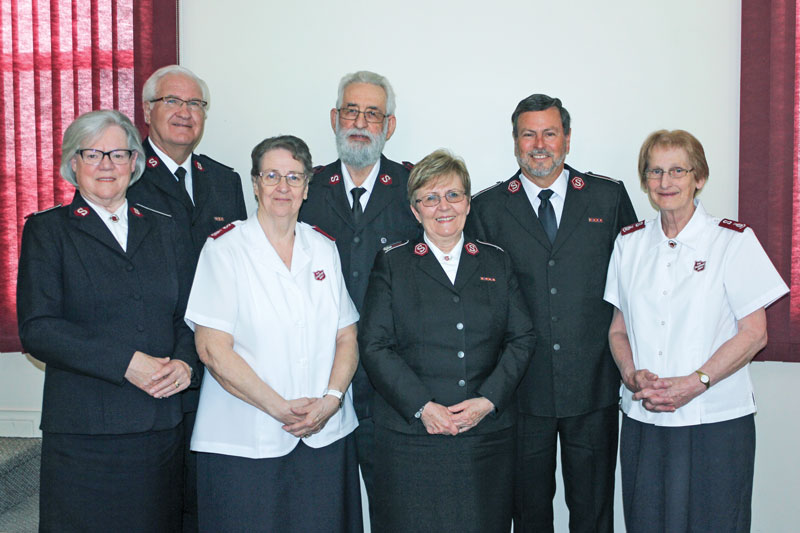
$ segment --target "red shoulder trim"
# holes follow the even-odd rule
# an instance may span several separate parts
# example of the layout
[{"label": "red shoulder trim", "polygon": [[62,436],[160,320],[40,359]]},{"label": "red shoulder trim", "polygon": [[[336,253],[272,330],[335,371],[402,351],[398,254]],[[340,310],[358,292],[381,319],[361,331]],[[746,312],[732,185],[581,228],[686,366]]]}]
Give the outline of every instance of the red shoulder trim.
[{"label": "red shoulder trim", "polygon": [[408,161],[403,161],[402,164],[404,167],[410,171],[414,169],[413,168],[416,166],[414,164]]},{"label": "red shoulder trim", "polygon": [[335,238],[328,234],[320,228],[315,225],[311,227],[313,228],[313,229],[329,239],[330,240],[334,242],[335,242]]},{"label": "red shoulder trim", "polygon": [[621,229],[621,235],[626,235],[644,228],[645,226],[645,221],[643,220],[630,225],[626,226]]},{"label": "red shoulder trim", "polygon": [[209,237],[213,239],[216,239],[235,228],[235,224],[231,223],[230,223],[210,234]]},{"label": "red shoulder trim", "polygon": [[742,233],[748,226],[747,224],[729,219],[724,219],[720,221],[719,226],[725,228]]},{"label": "red shoulder trim", "polygon": [[319,165],[319,166],[314,167],[312,171],[313,174],[316,175],[320,173],[324,170],[325,167],[323,165]]}]

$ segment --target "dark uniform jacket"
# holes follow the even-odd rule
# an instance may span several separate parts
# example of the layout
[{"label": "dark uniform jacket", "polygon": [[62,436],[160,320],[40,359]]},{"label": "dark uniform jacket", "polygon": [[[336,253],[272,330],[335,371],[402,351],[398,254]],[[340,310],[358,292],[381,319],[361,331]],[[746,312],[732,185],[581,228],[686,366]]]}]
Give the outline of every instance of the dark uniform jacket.
[{"label": "dark uniform jacket", "polygon": [[123,376],[136,350],[155,357],[167,356],[188,362],[196,376],[197,362],[192,333],[183,320],[191,281],[191,271],[184,266],[190,259],[177,256],[176,233],[172,219],[129,202],[127,251],[123,251],[102,220],[77,193],[70,205],[51,209],[29,218],[24,228],[19,268],[17,303],[20,337],[25,350],[46,364],[41,430],[49,432],[98,435],[134,433],[176,427],[183,418],[180,395],[156,400],[127,381]]},{"label": "dark uniform jacket", "polygon": [[210,234],[233,221],[246,219],[247,215],[240,177],[234,170],[203,155],[192,154],[192,180],[194,207],[185,203],[181,187],[175,177],[155,153],[148,139],[143,142],[147,158],[145,172],[139,181],[132,186],[128,192],[128,200],[134,203],[139,202],[152,208],[171,215],[190,243],[196,261],[207,238]]},{"label": "dark uniform jacket", "polygon": [[[128,191],[129,202],[142,204],[172,216],[179,231],[179,245],[190,248],[192,276],[201,250],[210,234],[233,221],[246,219],[247,215],[240,177],[234,170],[203,155],[192,154],[192,182],[194,206],[187,199],[174,175],[155,153],[147,138],[143,143],[147,157],[144,175]],[[196,411],[199,398],[199,389],[185,390],[182,396],[186,412]]]},{"label": "dark uniform jacket", "polygon": [[508,256],[500,248],[465,237],[464,248],[461,253],[455,284],[451,283],[432,251],[421,239],[396,246],[378,255],[370,280],[359,331],[359,343],[361,360],[378,393],[374,399],[374,422],[396,431],[409,434],[427,434],[423,424],[414,415],[430,400],[446,406],[482,395],[492,401],[497,410],[469,432],[486,433],[509,427],[514,423],[515,408],[506,409],[529,362],[535,341],[532,324]]},{"label": "dark uniform jacket", "polygon": [[510,256],[523,293],[534,320],[537,342],[533,358],[518,392],[520,412],[538,416],[565,417],[583,414],[618,403],[620,376],[609,350],[607,339],[613,307],[603,300],[607,268],[615,239],[621,228],[636,221],[635,213],[623,184],[609,178],[579,172],[567,166],[569,179],[564,207],[555,241],[552,247],[519,180],[527,179],[519,172],[509,179],[475,196],[467,223],[468,231],[505,249]]},{"label": "dark uniform jacket", "polygon": [[[357,309],[361,313],[370,273],[377,252],[387,245],[416,237],[420,232],[420,228],[411,211],[407,195],[407,184],[410,171],[407,167],[381,156],[379,173],[359,224],[355,225],[348,199],[350,192],[345,190],[340,161],[316,169],[309,187],[308,198],[301,207],[299,220],[318,227],[335,239],[341,261],[342,269],[348,291]],[[370,405],[373,389],[360,364],[353,381],[354,405],[359,419],[370,417]]]}]

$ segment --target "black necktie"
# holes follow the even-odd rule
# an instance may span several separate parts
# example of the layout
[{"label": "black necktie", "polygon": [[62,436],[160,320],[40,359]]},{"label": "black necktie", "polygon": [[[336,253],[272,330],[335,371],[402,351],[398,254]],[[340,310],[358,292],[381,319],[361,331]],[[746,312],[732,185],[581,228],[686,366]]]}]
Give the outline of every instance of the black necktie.
[{"label": "black necktie", "polygon": [[549,189],[542,189],[538,195],[540,202],[538,210],[538,217],[547,236],[551,244],[554,242],[557,231],[557,226],[555,214],[553,207],[550,201],[553,191]]},{"label": "black necktie", "polygon": [[350,191],[353,198],[353,202],[352,211],[355,224],[358,223],[363,214],[363,209],[360,202],[360,198],[366,191],[366,189],[362,187],[355,187]]},{"label": "black necktie", "polygon": [[175,176],[178,178],[178,182],[180,190],[179,193],[184,204],[191,209],[193,207],[193,203],[191,198],[188,193],[185,180],[186,174],[186,169],[183,167],[178,167],[175,172]]}]

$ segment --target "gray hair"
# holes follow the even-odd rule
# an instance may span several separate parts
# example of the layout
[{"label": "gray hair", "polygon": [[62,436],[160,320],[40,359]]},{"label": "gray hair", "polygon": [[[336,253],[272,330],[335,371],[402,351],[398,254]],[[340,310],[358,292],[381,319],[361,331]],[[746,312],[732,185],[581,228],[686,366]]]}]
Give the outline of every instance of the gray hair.
[{"label": "gray hair", "polygon": [[211,104],[210,93],[206,82],[187,68],[179,65],[170,65],[159,68],[145,81],[142,91],[142,102],[146,105],[152,105],[151,100],[158,98],[157,92],[158,84],[162,78],[168,75],[182,75],[194,81],[200,89],[202,94],[202,99],[207,102],[205,111],[209,111]]},{"label": "gray hair", "polygon": [[251,153],[252,168],[251,169],[251,177],[254,184],[260,171],[260,167],[261,159],[267,152],[278,149],[283,149],[289,151],[294,159],[303,164],[304,169],[303,172],[308,176],[308,183],[311,179],[312,169],[312,160],[309,148],[303,140],[297,137],[290,135],[282,135],[265,139],[255,146]]},{"label": "gray hair", "polygon": [[570,133],[571,121],[569,112],[564,108],[560,99],[551,97],[543,94],[533,94],[519,102],[511,117],[512,123],[512,134],[515,139],[517,135],[518,118],[522,113],[534,111],[543,111],[553,107],[559,110],[564,137]]},{"label": "gray hair", "polygon": [[345,88],[354,83],[366,83],[380,87],[386,92],[386,115],[394,115],[396,104],[396,100],[394,91],[389,81],[383,76],[370,71],[359,71],[345,75],[340,81],[336,106],[337,110],[342,107]]},{"label": "gray hair", "polygon": [[90,143],[101,136],[109,127],[118,126],[125,132],[127,139],[127,148],[136,152],[135,168],[128,186],[132,185],[140,178],[144,171],[146,157],[143,149],[138,131],[127,116],[115,110],[98,110],[85,113],[76,118],[67,128],[63,136],[60,170],[61,176],[68,182],[77,187],[77,178],[71,164],[72,159],[77,156],[77,151],[84,147],[84,143]]}]

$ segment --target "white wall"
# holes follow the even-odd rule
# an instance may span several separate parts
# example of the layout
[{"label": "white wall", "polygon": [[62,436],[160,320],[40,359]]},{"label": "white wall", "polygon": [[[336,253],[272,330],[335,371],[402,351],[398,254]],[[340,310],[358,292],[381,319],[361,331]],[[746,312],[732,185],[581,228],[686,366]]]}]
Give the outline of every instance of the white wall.
[{"label": "white wall", "polygon": [[[181,2],[180,61],[207,80],[213,94],[207,130],[199,151],[237,168],[248,188],[249,152],[264,137],[290,132],[308,141],[316,165],[336,159],[328,115],[335,102],[337,82],[344,73],[367,68],[388,76],[398,94],[398,130],[385,149],[391,159],[416,161],[436,148],[447,147],[466,159],[476,191],[515,172],[509,117],[519,99],[538,91],[560,97],[574,118],[570,165],[623,179],[641,218],[650,218],[654,213],[638,186],[635,169],[639,146],[647,133],[660,128],[691,130],[704,144],[712,173],[701,198],[712,214],[737,217],[740,1],[725,0],[646,2],[640,0],[545,2],[539,0],[495,1],[456,0],[389,2],[374,0],[291,2],[239,0],[185,0]],[[791,532],[800,518],[796,499],[800,470],[798,417],[800,409],[790,391],[800,378],[800,364],[756,363],[752,368],[759,406],[753,532]],[[37,411],[41,395],[41,372],[19,354],[0,357],[0,432],[13,428],[7,420]],[[560,488],[556,496],[556,531],[566,531],[568,518]],[[619,493],[616,528],[623,531]],[[251,211],[255,205],[245,188]]]}]

